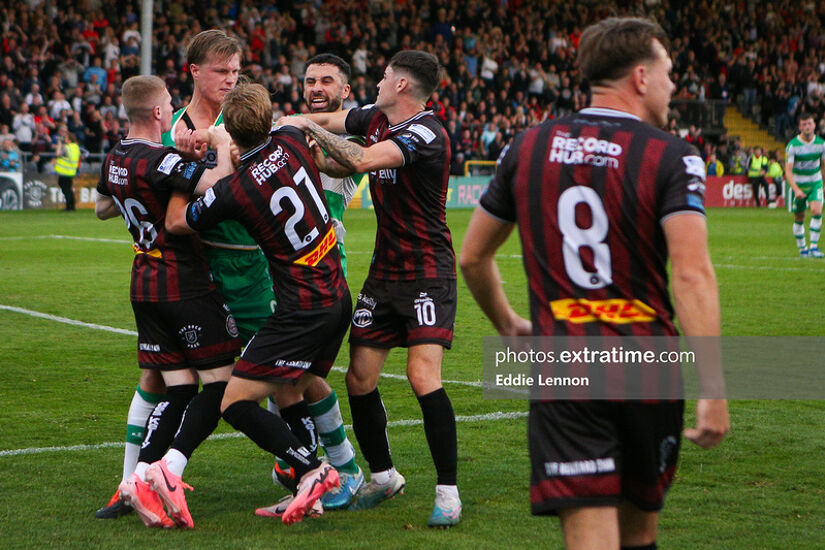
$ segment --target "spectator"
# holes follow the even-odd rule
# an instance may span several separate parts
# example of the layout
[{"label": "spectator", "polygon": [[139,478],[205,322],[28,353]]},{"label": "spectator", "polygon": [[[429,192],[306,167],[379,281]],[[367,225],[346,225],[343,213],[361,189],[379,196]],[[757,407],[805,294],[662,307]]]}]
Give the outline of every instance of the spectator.
[{"label": "spectator", "polygon": [[716,153],[711,152],[708,157],[706,164],[706,170],[707,176],[719,176],[719,177],[724,175],[724,166],[722,162],[717,159]]},{"label": "spectator", "polygon": [[4,139],[2,143],[2,149],[0,152],[0,170],[5,171],[17,171],[21,170],[20,152],[16,147],[12,139]]},{"label": "spectator", "polygon": [[15,134],[17,142],[22,151],[28,152],[32,152],[32,145],[36,127],[33,114],[29,113],[29,107],[27,103],[22,103],[20,112],[15,115],[13,120],[12,129]]}]

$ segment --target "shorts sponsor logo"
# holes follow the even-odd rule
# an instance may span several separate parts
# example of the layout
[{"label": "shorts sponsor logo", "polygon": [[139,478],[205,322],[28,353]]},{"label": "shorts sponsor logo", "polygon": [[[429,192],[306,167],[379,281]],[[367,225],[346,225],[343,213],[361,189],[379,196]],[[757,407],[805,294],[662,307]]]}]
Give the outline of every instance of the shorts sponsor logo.
[{"label": "shorts sponsor logo", "polygon": [[200,345],[199,339],[203,329],[197,325],[186,325],[179,330],[179,335],[183,340],[189,349],[194,349],[199,347]]},{"label": "shorts sponsor logo", "polygon": [[274,363],[275,367],[282,367],[298,369],[304,370],[308,370],[311,366],[311,362],[307,361],[295,360],[291,360],[277,359]]},{"label": "shorts sponsor logo", "polygon": [[371,325],[373,321],[373,314],[371,310],[362,308],[356,310],[353,314],[352,321],[353,325],[359,328],[363,328],[367,327]]},{"label": "shorts sponsor logo", "polygon": [[673,436],[668,436],[661,441],[659,449],[660,464],[659,465],[659,474],[664,473],[671,458],[675,454],[678,444],[676,438]]},{"label": "shorts sponsor logo", "polygon": [[655,310],[640,300],[613,299],[601,300],[573,299],[563,299],[550,302],[554,317],[558,320],[565,320],[575,324],[599,321],[620,324],[640,322],[652,322],[657,318]]},{"label": "shorts sponsor logo", "polygon": [[296,450],[290,447],[285,453],[289,455],[300,461],[302,464],[309,465],[310,463],[309,459],[310,453],[305,447],[301,447]]},{"label": "shorts sponsor logo", "polygon": [[157,170],[169,176],[176,164],[182,160],[181,156],[175,153],[168,153],[163,159],[159,165]]},{"label": "shorts sponsor logo", "polygon": [[160,352],[160,345],[155,344],[143,343],[139,343],[139,351],[152,352]]},{"label": "shorts sponsor logo", "polygon": [[566,462],[545,462],[545,472],[548,477],[556,477],[575,476],[593,474],[599,474],[615,472],[616,468],[615,461],[612,457],[608,457],[589,460],[585,460]]},{"label": "shorts sponsor logo", "polygon": [[237,327],[237,324],[233,316],[231,314],[226,317],[226,328],[227,332],[231,337],[235,338],[239,336],[239,331]]},{"label": "shorts sponsor logo", "polygon": [[377,300],[371,296],[361,293],[358,294],[357,302],[362,304],[366,306],[370,309],[374,309],[377,305]]}]

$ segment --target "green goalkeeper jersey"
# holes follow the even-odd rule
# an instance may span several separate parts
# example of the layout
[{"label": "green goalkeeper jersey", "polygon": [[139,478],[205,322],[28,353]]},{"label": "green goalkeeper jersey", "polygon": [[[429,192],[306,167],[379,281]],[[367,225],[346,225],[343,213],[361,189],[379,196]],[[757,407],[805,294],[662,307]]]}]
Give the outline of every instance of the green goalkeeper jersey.
[{"label": "green goalkeeper jersey", "polygon": [[[226,220],[213,228],[200,233],[201,240],[210,245],[228,249],[247,250],[254,250],[258,248],[257,244],[240,223],[234,220]],[[183,117],[187,108],[185,107],[176,112],[173,116],[171,129],[162,136],[163,144],[167,146],[174,146],[174,135],[176,127],[179,123],[184,123]],[[223,123],[222,112],[215,121],[214,125],[219,125]]]},{"label": "green goalkeeper jersey", "polygon": [[787,162],[792,164],[792,173],[797,184],[801,187],[809,187],[818,183],[822,184],[821,161],[825,154],[825,140],[819,136],[815,136],[811,142],[805,143],[798,134],[786,145],[786,152]]}]

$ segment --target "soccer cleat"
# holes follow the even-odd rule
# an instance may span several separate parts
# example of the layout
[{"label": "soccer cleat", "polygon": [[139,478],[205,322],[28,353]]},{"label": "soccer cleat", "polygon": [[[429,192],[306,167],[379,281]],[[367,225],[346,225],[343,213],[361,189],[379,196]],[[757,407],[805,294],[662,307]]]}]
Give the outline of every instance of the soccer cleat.
[{"label": "soccer cleat", "polygon": [[182,481],[180,477],[169,471],[165,459],[161,459],[148,467],[145,474],[147,481],[157,493],[165,505],[170,516],[177,526],[187,528],[194,528],[194,524],[185,499],[184,489],[193,490],[191,486]]},{"label": "soccer cleat", "polygon": [[428,527],[444,528],[448,528],[458,524],[461,518],[462,506],[460,499],[457,495],[449,494],[437,487],[434,509],[428,521]]},{"label": "soccer cleat", "polygon": [[283,513],[282,522],[288,525],[301,521],[304,515],[311,510],[315,502],[329,490],[339,485],[339,476],[337,470],[327,463],[323,463],[319,466],[303,475],[298,485],[298,491]]},{"label": "soccer cleat", "polygon": [[163,508],[163,504],[158,494],[153,491],[149,484],[141,480],[134,472],[129,478],[121,483],[118,490],[121,497],[125,503],[133,508],[139,515],[144,523],[147,527],[159,527],[170,528],[174,526],[173,521],[169,519]]},{"label": "soccer cleat", "polygon": [[120,496],[119,490],[114,493],[107,505],[97,510],[94,516],[99,519],[116,519],[132,512],[133,508],[127,504],[125,502]]},{"label": "soccer cleat", "polygon": [[[281,518],[294,497],[291,495],[287,495],[279,500],[276,504],[268,507],[255,509],[255,514],[260,517]],[[317,499],[306,515],[308,517],[318,517],[322,515],[324,511],[324,507],[322,504],[320,499]]]},{"label": "soccer cleat", "polygon": [[283,488],[293,495],[297,492],[297,481],[295,478],[295,473],[293,468],[287,464],[283,464],[278,460],[275,461],[272,472],[272,479],[274,484]]},{"label": "soccer cleat", "polygon": [[799,251],[800,257],[807,258],[805,257],[810,257],[810,253],[809,249],[805,248],[800,248]]},{"label": "soccer cleat", "polygon": [[385,484],[378,483],[372,480],[361,488],[356,495],[356,499],[350,506],[350,510],[362,510],[372,508],[385,500],[394,498],[398,494],[403,494],[406,483],[405,478],[398,471],[393,470],[390,480]]},{"label": "soccer cleat", "polygon": [[825,253],[824,253],[817,248],[819,247],[810,247],[808,251],[808,256],[812,258],[825,258]]},{"label": "soccer cleat", "polygon": [[356,474],[350,474],[339,471],[339,480],[340,484],[338,488],[334,488],[323,495],[321,499],[324,509],[333,510],[347,508],[365,481],[364,474],[359,466]]}]

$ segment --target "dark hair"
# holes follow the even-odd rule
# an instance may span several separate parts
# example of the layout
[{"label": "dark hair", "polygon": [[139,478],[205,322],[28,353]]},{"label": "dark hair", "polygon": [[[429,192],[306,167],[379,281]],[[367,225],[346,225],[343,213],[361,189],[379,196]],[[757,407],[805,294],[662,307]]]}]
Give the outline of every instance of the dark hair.
[{"label": "dark hair", "polygon": [[813,121],[814,119],[814,114],[811,112],[804,112],[799,115],[798,119],[800,123],[801,121],[809,119]]},{"label": "dark hair", "polygon": [[343,77],[343,84],[349,84],[352,74],[350,65],[343,59],[335,54],[327,53],[322,53],[310,58],[306,63],[307,68],[308,66],[316,64],[326,64],[333,65],[338,68]]},{"label": "dark hair", "polygon": [[394,55],[388,64],[395,71],[402,71],[408,73],[414,82],[414,86],[418,92],[417,96],[424,101],[428,100],[437,87],[440,79],[440,71],[441,67],[437,58],[435,55],[419,50],[402,50]]},{"label": "dark hair", "polygon": [[221,61],[229,58],[236,54],[242,55],[243,51],[239,42],[233,37],[228,35],[223,31],[215,29],[199,32],[192,40],[187,47],[186,62],[187,66],[193,64],[199,65],[207,61],[211,55],[215,55],[217,59]]},{"label": "dark hair", "polygon": [[583,33],[580,40],[578,52],[578,62],[585,77],[593,84],[597,85],[603,81],[614,81],[622,78],[636,65],[654,59],[654,40],[659,42],[667,51],[670,41],[661,26],[651,20],[639,18],[623,18],[611,17],[590,26]]}]

